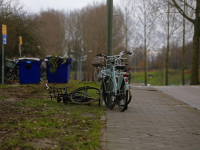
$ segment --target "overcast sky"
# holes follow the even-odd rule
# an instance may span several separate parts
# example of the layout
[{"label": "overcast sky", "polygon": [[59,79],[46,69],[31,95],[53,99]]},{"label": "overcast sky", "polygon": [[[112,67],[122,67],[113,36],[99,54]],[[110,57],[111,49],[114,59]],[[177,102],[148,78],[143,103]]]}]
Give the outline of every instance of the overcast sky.
[{"label": "overcast sky", "polygon": [[[25,10],[35,13],[40,12],[41,9],[45,10],[49,8],[52,8],[56,10],[65,10],[65,11],[69,10],[80,9],[88,5],[88,4],[92,4],[94,1],[97,2],[107,2],[107,0],[19,0],[21,4],[23,4]],[[113,0],[114,5],[116,5],[120,3],[120,0]]]}]

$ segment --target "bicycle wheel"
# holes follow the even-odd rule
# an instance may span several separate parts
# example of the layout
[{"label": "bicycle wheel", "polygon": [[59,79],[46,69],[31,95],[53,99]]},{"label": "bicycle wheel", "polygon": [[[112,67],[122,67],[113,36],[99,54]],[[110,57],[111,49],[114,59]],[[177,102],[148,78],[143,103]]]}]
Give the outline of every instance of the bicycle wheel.
[{"label": "bicycle wheel", "polygon": [[121,112],[125,111],[127,108],[127,104],[128,94],[128,90],[126,90],[125,86],[125,82],[123,79],[123,81],[120,88],[120,94],[119,92],[120,96],[118,98],[118,106]]},{"label": "bicycle wheel", "polygon": [[105,93],[105,91],[103,87],[103,82],[101,85],[101,89],[100,87],[102,94],[102,95],[100,99],[99,100],[99,106],[102,106],[103,104],[103,99],[104,101],[103,96]]},{"label": "bicycle wheel", "polygon": [[96,84],[100,84],[100,83],[102,80],[102,76],[101,69],[100,68],[96,68],[93,73],[93,80],[95,83]]},{"label": "bicycle wheel", "polygon": [[71,93],[70,94],[70,98],[73,103],[82,104],[88,104],[99,100],[100,99],[102,94],[101,95],[101,90],[97,88],[93,87],[85,86],[86,87],[82,87],[75,90]]},{"label": "bicycle wheel", "polygon": [[131,82],[131,73],[129,69],[128,71],[128,75],[129,73],[128,80],[129,85]]},{"label": "bicycle wheel", "polygon": [[8,80],[17,80],[18,78],[17,70],[16,70],[12,69],[14,70],[9,70],[9,73],[8,71],[7,76]]},{"label": "bicycle wheel", "polygon": [[131,90],[129,88],[128,95],[127,105],[131,102],[132,96]]},{"label": "bicycle wheel", "polygon": [[106,85],[106,91],[104,101],[107,107],[111,110],[112,110],[115,105],[115,100],[116,98],[114,94],[114,87],[113,83],[111,79],[107,80],[109,81],[104,82]]}]

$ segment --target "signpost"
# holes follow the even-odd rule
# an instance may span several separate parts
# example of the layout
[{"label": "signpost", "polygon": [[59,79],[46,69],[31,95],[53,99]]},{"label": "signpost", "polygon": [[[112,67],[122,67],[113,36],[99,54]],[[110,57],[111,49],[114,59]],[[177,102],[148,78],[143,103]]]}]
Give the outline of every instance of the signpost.
[{"label": "signpost", "polygon": [[7,44],[7,26],[3,24],[2,25],[2,84],[4,84],[4,44]]},{"label": "signpost", "polygon": [[19,36],[19,48],[20,58],[21,56],[21,50],[22,40],[22,36]]},{"label": "signpost", "polygon": [[7,44],[7,35],[5,35],[3,34],[2,36],[3,40],[2,38],[3,41],[2,42],[3,44]]}]

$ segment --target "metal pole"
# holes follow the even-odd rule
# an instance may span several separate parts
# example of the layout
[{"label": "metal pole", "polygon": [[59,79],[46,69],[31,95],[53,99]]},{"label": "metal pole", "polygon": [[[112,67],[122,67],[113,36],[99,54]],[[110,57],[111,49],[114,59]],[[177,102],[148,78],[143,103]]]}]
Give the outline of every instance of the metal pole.
[{"label": "metal pole", "polygon": [[2,44],[2,84],[4,84],[4,44]]},{"label": "metal pole", "polygon": [[107,0],[107,54],[108,56],[112,56],[113,54],[113,0]]},{"label": "metal pole", "polygon": [[21,56],[21,45],[19,43],[20,54],[20,58]]}]

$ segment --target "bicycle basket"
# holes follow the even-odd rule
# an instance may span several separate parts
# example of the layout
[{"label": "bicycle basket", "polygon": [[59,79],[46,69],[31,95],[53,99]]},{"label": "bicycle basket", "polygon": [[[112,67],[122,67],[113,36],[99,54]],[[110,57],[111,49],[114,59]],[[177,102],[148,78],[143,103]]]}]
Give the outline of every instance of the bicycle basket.
[{"label": "bicycle basket", "polygon": [[101,66],[105,65],[104,64],[104,58],[102,57],[100,58],[93,58],[92,63],[92,65],[96,67]]}]

